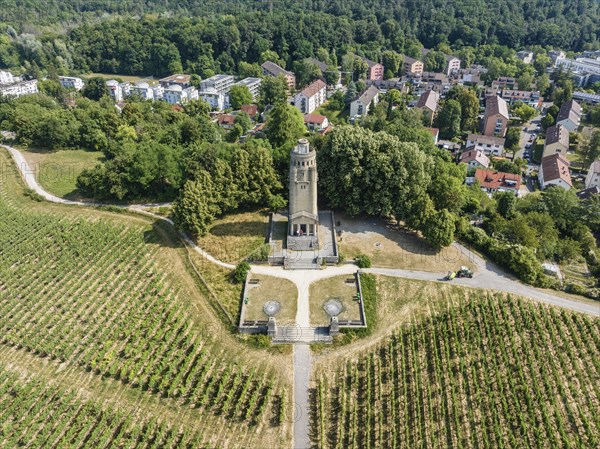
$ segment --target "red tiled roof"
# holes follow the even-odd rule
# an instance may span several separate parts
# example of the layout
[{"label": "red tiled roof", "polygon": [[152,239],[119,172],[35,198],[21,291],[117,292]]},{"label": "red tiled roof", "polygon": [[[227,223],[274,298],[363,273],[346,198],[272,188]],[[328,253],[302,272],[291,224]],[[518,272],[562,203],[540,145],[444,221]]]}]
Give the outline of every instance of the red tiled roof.
[{"label": "red tiled roof", "polygon": [[253,117],[254,116],[258,113],[258,109],[257,105],[243,105],[239,108],[242,112],[246,112],[249,116]]},{"label": "red tiled roof", "polygon": [[218,124],[221,125],[230,125],[235,123],[235,118],[233,115],[229,114],[224,114],[218,117]]},{"label": "red tiled roof", "polygon": [[318,114],[308,114],[304,115],[304,122],[307,123],[314,123],[323,124],[326,119],[326,117],[322,115]]},{"label": "red tiled roof", "polygon": [[571,176],[569,170],[570,163],[558,153],[542,158],[540,168],[543,173],[543,179],[544,183],[555,180],[561,179],[570,186],[572,186]]},{"label": "red tiled roof", "polygon": [[521,185],[521,176],[517,174],[507,173],[484,169],[477,169],[475,173],[475,177],[478,181],[481,187],[496,190],[500,188],[519,189]]}]

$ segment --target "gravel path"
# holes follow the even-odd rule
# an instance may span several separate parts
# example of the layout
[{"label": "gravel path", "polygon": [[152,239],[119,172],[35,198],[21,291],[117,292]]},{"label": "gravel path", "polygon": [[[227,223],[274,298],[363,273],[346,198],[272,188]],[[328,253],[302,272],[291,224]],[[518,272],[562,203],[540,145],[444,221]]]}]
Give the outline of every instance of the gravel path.
[{"label": "gravel path", "polygon": [[[89,201],[76,201],[64,199],[51,194],[42,188],[37,181],[35,172],[28,163],[25,158],[19,150],[9,146],[4,145],[0,145],[8,151],[13,159],[27,187],[32,189],[46,200],[50,202],[60,204],[91,207],[111,206],[118,207],[133,212],[162,220],[174,226],[173,221],[168,218],[155,214],[146,209],[170,205],[170,203],[152,203],[129,205],[114,205]],[[214,257],[195,244],[186,234],[180,232],[182,239],[196,252],[209,261],[228,269],[235,269],[234,265],[226,263]]]},{"label": "gravel path", "polygon": [[[470,279],[455,279],[451,283],[468,286],[503,291],[528,297],[537,301],[600,317],[600,304],[585,303],[556,296],[525,285],[493,263],[483,259],[460,244],[454,243],[458,247],[474,261],[478,268],[474,277]],[[310,449],[309,394],[311,367],[311,357],[309,344],[295,344],[293,357],[294,369],[294,449]],[[260,265],[251,266],[253,273],[273,276],[288,279],[298,287],[298,307],[296,321],[300,328],[310,328],[309,289],[310,284],[323,278],[354,273],[358,269],[352,264],[345,264],[340,266],[330,267],[324,270],[284,270],[283,268]],[[82,206],[102,206],[107,204],[66,200],[49,194],[38,184],[35,174],[19,150],[1,145],[9,151],[21,173],[27,186],[50,202]],[[370,268],[363,271],[370,273],[427,281],[444,282],[445,274],[398,269]],[[228,269],[233,269],[234,265],[225,263],[215,258],[196,245],[185,234],[181,235],[189,246],[208,260]],[[139,205],[117,206],[139,213],[163,220],[173,224],[171,220],[144,210],[150,207],[158,207],[157,203]]]},{"label": "gravel path", "polygon": [[311,357],[310,346],[307,344],[295,344],[293,348],[294,374],[294,416],[293,445],[294,449],[311,449],[309,428],[310,426],[309,392],[311,371]]}]

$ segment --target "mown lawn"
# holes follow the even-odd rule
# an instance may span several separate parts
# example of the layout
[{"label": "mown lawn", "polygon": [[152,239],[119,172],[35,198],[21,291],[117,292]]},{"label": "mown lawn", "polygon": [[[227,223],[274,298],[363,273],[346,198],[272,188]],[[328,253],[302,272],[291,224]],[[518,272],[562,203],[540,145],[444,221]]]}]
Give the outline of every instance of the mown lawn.
[{"label": "mown lawn", "polygon": [[98,152],[82,150],[65,150],[53,151],[41,149],[31,149],[23,152],[24,156],[33,169],[36,173],[38,181],[43,188],[49,192],[57,196],[70,199],[80,197],[76,185],[77,178],[84,169],[93,167],[102,161],[103,157],[103,152]]}]

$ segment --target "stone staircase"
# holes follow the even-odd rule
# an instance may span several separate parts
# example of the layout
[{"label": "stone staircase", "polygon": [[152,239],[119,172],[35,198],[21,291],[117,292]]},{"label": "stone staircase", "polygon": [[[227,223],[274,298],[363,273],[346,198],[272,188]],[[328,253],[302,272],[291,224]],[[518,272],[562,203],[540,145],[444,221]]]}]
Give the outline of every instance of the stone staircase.
[{"label": "stone staircase", "polygon": [[310,258],[312,259],[300,259],[294,260],[289,258],[285,258],[284,267],[288,269],[297,270],[306,270],[319,269],[320,265],[318,262],[319,259]]},{"label": "stone staircase", "polygon": [[293,326],[288,327],[284,326],[282,327],[278,327],[275,335],[272,340],[272,344],[307,344],[322,343],[331,344],[334,338],[329,335],[329,327],[314,327],[304,328]]}]

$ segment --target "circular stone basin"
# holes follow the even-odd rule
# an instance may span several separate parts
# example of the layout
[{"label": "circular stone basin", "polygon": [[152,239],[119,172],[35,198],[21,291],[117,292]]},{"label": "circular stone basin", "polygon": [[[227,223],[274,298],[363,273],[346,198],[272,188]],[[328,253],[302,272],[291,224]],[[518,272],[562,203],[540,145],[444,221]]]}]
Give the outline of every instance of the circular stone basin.
[{"label": "circular stone basin", "polygon": [[280,303],[276,301],[269,301],[264,304],[263,309],[264,313],[268,316],[273,316],[277,314],[280,310]]},{"label": "circular stone basin", "polygon": [[343,310],[343,306],[341,302],[339,300],[335,299],[330,299],[325,302],[323,307],[325,311],[329,316],[334,317],[338,316]]}]

